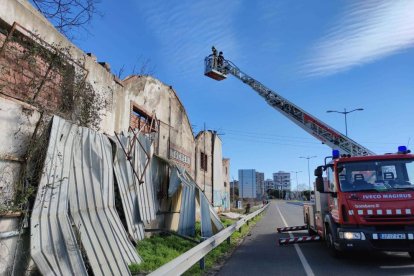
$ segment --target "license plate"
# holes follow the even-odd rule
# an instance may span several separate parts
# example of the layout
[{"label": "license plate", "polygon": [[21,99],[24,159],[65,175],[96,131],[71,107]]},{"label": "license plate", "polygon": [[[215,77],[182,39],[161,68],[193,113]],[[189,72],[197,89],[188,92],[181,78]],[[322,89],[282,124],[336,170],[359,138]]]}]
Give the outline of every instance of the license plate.
[{"label": "license plate", "polygon": [[392,240],[397,240],[406,239],[406,234],[380,234],[378,235],[379,239]]}]

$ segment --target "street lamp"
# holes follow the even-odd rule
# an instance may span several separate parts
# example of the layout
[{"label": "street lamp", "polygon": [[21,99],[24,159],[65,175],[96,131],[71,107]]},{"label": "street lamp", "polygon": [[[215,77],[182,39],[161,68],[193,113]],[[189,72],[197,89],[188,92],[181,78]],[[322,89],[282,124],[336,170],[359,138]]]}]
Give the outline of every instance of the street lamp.
[{"label": "street lamp", "polygon": [[298,191],[298,179],[297,174],[303,171],[290,171],[291,173],[295,173],[296,175],[296,188]]},{"label": "street lamp", "polygon": [[[318,156],[305,156],[307,157],[300,156],[302,157],[298,157],[302,159],[307,159],[308,171],[308,178],[309,192],[311,193],[310,175],[310,173],[309,160],[313,158],[315,158]],[[310,198],[310,193],[309,196]]]},{"label": "street lamp", "polygon": [[344,110],[344,111],[329,110],[325,112],[330,113],[338,113],[343,114],[345,118],[345,122],[346,136],[348,136],[347,127],[347,114],[351,113],[355,111],[361,111],[365,110],[363,108],[359,108],[351,110],[352,111],[347,111],[345,107]]}]

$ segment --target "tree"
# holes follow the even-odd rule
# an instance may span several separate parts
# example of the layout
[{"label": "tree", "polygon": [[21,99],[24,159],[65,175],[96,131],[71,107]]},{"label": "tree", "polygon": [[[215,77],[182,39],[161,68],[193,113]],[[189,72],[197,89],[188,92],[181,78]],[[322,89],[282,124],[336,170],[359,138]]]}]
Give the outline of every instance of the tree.
[{"label": "tree", "polygon": [[136,61],[129,73],[129,74],[125,72],[125,65],[121,65],[123,66],[118,70],[116,74],[119,79],[122,79],[127,76],[130,75],[150,76],[155,74],[155,66],[151,65],[151,60],[149,59],[145,59],[140,55],[136,60]]},{"label": "tree", "polygon": [[100,0],[30,0],[36,8],[63,34],[70,39],[74,37],[72,33],[73,29],[80,28],[85,29],[86,24],[89,24],[92,18],[97,12],[96,7]]}]

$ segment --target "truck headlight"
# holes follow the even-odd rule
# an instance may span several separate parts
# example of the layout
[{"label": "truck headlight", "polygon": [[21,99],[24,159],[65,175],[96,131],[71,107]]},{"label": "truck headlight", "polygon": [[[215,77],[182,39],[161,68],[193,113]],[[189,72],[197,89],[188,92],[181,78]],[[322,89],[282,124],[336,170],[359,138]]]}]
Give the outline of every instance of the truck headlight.
[{"label": "truck headlight", "polygon": [[360,232],[339,232],[339,236],[341,239],[352,240],[365,240],[365,236],[364,233]]}]

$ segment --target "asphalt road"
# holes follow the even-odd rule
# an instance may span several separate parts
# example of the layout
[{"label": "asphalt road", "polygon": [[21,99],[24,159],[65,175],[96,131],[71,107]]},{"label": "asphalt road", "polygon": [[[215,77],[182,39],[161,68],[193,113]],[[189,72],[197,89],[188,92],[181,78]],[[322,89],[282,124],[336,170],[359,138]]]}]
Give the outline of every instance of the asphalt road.
[{"label": "asphalt road", "polygon": [[[325,247],[324,242],[318,242],[303,244],[278,246],[278,237],[289,237],[288,233],[277,234],[276,227],[303,225],[302,206],[290,204],[283,201],[273,201],[263,217],[252,230],[251,235],[245,239],[218,273],[218,275],[333,275],[414,275],[414,263],[407,253],[375,252],[358,252],[348,253],[338,259],[331,257]],[[307,231],[298,231],[293,235],[307,235]]]}]

